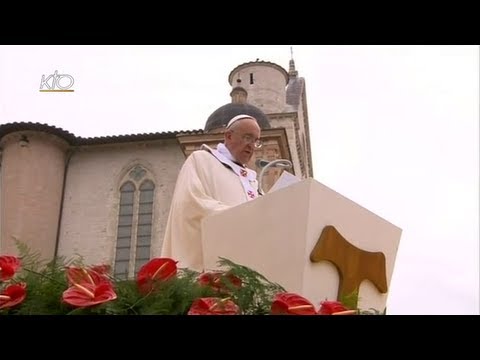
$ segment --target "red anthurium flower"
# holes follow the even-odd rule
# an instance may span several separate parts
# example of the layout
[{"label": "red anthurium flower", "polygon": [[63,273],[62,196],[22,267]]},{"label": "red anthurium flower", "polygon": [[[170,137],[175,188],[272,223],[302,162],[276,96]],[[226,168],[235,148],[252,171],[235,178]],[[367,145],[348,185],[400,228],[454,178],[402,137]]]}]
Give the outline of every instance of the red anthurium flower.
[{"label": "red anthurium flower", "polygon": [[103,282],[110,282],[107,276],[92,269],[94,268],[72,267],[68,267],[66,273],[67,279],[69,285],[82,284],[89,284],[94,285],[99,284]]},{"label": "red anthurium flower", "polygon": [[291,293],[282,293],[275,296],[271,306],[271,314],[276,315],[315,315],[316,311],[314,305],[309,301],[303,297],[297,294]]},{"label": "red anthurium flower", "polygon": [[140,268],[137,277],[137,284],[141,293],[147,293],[153,290],[156,281],[165,281],[169,279],[177,274],[177,262],[169,258],[154,258]]},{"label": "red anthurium flower", "polygon": [[103,282],[99,284],[82,283],[84,284],[75,284],[63,292],[62,299],[67,304],[77,307],[87,307],[107,302],[116,299],[117,295],[114,290],[112,284],[107,282]]},{"label": "red anthurium flower", "polygon": [[5,281],[11,279],[14,275],[16,271],[20,266],[20,261],[17,257],[13,256],[0,256],[0,280]]},{"label": "red anthurium flower", "polygon": [[214,271],[212,272],[207,272],[200,274],[197,281],[200,285],[205,286],[210,286],[215,290],[219,292],[227,292],[228,294],[229,289],[226,283],[229,282],[228,285],[232,285],[237,288],[242,287],[242,280],[236,276],[230,273],[225,273],[221,271]]},{"label": "red anthurium flower", "polygon": [[225,299],[218,298],[212,297],[207,298],[201,298],[197,299],[192,303],[191,307],[188,312],[188,315],[238,315],[240,311],[239,307],[231,300],[227,298]]},{"label": "red anthurium flower", "polygon": [[15,284],[12,284],[6,287],[0,294],[0,309],[9,308],[14,306],[23,302],[26,296],[26,283],[19,283]]},{"label": "red anthurium flower", "polygon": [[100,274],[104,275],[108,275],[108,272],[109,274],[111,270],[111,266],[109,265],[104,264],[100,265],[97,265],[89,267],[92,268],[90,269]]},{"label": "red anthurium flower", "polygon": [[349,310],[348,308],[344,306],[341,302],[337,301],[323,301],[319,304],[321,304],[321,306],[318,312],[319,315],[331,315]]},{"label": "red anthurium flower", "polygon": [[330,314],[333,315],[357,315],[358,313],[358,311],[356,310],[347,310],[343,311],[337,312]]}]

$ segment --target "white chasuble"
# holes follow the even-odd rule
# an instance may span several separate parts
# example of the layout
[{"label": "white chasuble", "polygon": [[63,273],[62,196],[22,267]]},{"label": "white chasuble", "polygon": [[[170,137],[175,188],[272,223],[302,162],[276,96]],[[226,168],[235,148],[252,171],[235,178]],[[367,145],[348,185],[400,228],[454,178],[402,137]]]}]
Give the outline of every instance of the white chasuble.
[{"label": "white chasuble", "polygon": [[173,196],[166,227],[161,256],[171,258],[178,261],[177,267],[186,268],[198,271],[204,271],[202,246],[201,223],[204,218],[215,213],[254,199],[258,196],[258,184],[255,171],[240,166],[232,162],[230,154],[223,144],[219,144],[216,151],[203,144],[202,150],[194,151],[186,160],[179,173]]}]

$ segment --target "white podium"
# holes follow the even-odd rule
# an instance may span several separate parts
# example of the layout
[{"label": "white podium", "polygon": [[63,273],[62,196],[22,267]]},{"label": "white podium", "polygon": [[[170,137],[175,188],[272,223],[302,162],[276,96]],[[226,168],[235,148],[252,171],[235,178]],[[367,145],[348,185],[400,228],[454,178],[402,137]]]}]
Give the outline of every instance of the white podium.
[{"label": "white podium", "polygon": [[205,269],[212,270],[217,268],[219,256],[256,270],[271,281],[281,284],[287,291],[297,293],[309,299],[317,308],[321,300],[336,300],[358,289],[358,307],[365,310],[372,308],[383,311],[386,306],[387,298],[402,230],[352,201],[315,180],[310,178],[268,194],[205,219],[202,224],[202,235]]}]

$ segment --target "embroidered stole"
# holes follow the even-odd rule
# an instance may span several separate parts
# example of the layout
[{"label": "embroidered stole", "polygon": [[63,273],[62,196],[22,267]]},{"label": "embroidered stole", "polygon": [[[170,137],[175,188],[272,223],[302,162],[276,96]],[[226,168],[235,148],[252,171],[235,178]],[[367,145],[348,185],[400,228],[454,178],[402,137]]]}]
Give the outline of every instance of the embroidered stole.
[{"label": "embroidered stole", "polygon": [[231,169],[239,178],[244,189],[246,196],[248,200],[252,200],[258,197],[258,183],[256,179],[257,175],[255,171],[238,165],[230,159],[231,155],[227,148],[221,143],[217,145],[217,150],[213,149],[203,143],[201,149],[208,151],[214,156],[222,163]]}]

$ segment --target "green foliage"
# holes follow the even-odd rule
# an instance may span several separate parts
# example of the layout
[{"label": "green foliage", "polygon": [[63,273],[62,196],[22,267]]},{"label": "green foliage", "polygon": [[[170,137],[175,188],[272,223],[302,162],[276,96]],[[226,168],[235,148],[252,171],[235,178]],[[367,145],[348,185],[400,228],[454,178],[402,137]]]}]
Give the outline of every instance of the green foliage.
[{"label": "green foliage", "polygon": [[[62,258],[57,258],[50,262],[45,263],[40,260],[40,256],[36,253],[31,253],[25,245],[17,243],[21,261],[21,267],[15,276],[10,282],[23,282],[27,284],[26,291],[26,296],[23,302],[14,307],[0,310],[0,315],[158,315],[186,315],[195,299],[207,297],[217,297],[225,299],[231,299],[239,307],[241,315],[265,315],[270,314],[272,302],[276,294],[286,292],[281,285],[269,281],[265,276],[250,268],[233,262],[224,258],[219,259],[218,264],[223,272],[220,276],[220,281],[223,286],[220,290],[213,287],[202,285],[197,281],[200,273],[187,269],[178,269],[177,275],[165,281],[157,281],[149,293],[140,292],[135,279],[123,280],[110,277],[117,299],[93,306],[80,308],[74,307],[62,302],[63,292],[68,289],[68,282],[66,276],[66,270],[68,266],[84,266],[82,257],[77,257],[69,261]],[[358,292],[342,297],[341,302],[350,309],[357,309]],[[373,309],[363,311],[359,310],[357,314],[368,315],[379,315],[383,313]],[[241,280],[241,287],[231,282],[231,275]],[[0,283],[0,289],[7,285]]]},{"label": "green foliage", "polygon": [[339,301],[343,304],[349,309],[356,309],[359,300],[359,296],[358,291],[355,291],[349,294],[345,295],[344,295],[340,297]]},{"label": "green foliage", "polygon": [[32,314],[41,315],[55,315],[67,313],[68,309],[60,300],[63,292],[67,287],[67,283],[64,272],[64,265],[61,259],[44,264],[39,259],[40,257],[38,253],[31,253],[27,247],[21,244],[17,244],[20,254],[19,256],[22,260],[22,270],[16,278],[16,282],[23,282],[27,283],[28,289],[28,295],[20,306],[10,309],[6,309],[0,310],[0,314],[7,314],[28,315]]},{"label": "green foliage", "polygon": [[187,313],[191,305],[196,298],[203,297],[212,296],[212,290],[198,285],[189,272],[180,270],[176,277],[164,282],[156,282],[154,290],[144,295],[139,293],[135,281],[131,280],[120,281],[116,282],[116,291],[118,296],[117,300],[110,302],[106,304],[106,314],[131,315],[182,315]]},{"label": "green foliage", "polygon": [[0,315],[49,315],[186,315],[194,300],[204,297],[211,297],[230,298],[239,306],[242,314],[268,314],[275,294],[286,291],[280,285],[272,283],[256,271],[223,258],[219,261],[219,265],[225,268],[226,272],[233,274],[242,280],[242,284],[240,288],[234,286],[226,276],[221,277],[229,294],[220,294],[209,286],[202,286],[196,281],[200,273],[187,269],[178,269],[177,276],[165,281],[159,281],[154,284],[154,289],[145,295],[138,291],[136,280],[123,280],[112,278],[117,299],[101,304],[89,307],[75,308],[62,302],[62,294],[68,287],[66,272],[66,266],[84,266],[83,259],[78,257],[69,261],[59,258],[47,263],[42,263],[38,254],[30,252],[28,247],[17,243],[19,250],[22,267],[15,277],[15,282],[25,282],[27,286],[27,295],[24,301],[13,308],[0,310]]},{"label": "green foliage", "polygon": [[221,276],[231,294],[232,299],[240,308],[243,315],[262,315],[269,314],[274,296],[279,293],[287,291],[281,285],[271,282],[261,274],[245,266],[237,264],[225,258],[220,258],[218,265],[225,268],[225,272],[233,274],[242,280],[242,286],[237,288],[229,280],[227,276]]},{"label": "green foliage", "polygon": [[370,309],[364,310],[359,310],[359,314],[362,315],[386,315],[386,307],[382,313],[381,311],[371,308]]}]

